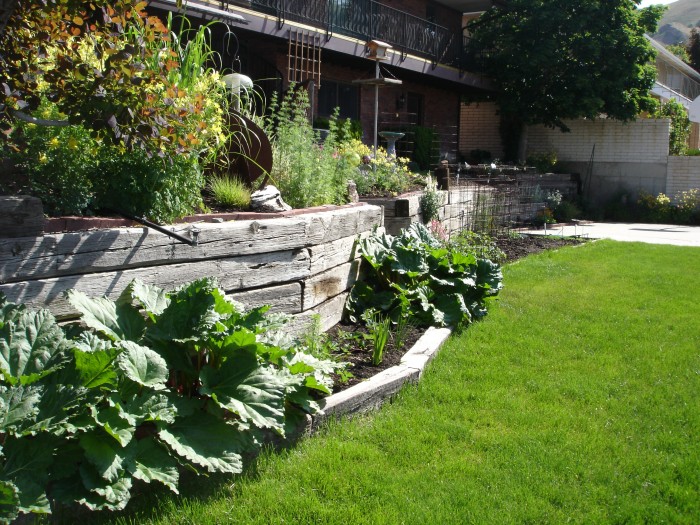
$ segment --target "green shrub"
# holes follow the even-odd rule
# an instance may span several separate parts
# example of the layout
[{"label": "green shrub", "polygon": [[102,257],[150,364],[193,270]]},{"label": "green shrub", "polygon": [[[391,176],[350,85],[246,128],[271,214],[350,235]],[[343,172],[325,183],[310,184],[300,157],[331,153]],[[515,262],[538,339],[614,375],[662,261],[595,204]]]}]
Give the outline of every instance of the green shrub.
[{"label": "green shrub", "polygon": [[410,129],[413,133],[414,146],[413,155],[413,159],[418,165],[421,170],[428,170],[433,164],[437,164],[439,153],[436,148],[435,143],[437,139],[437,134],[433,129],[421,126],[416,126]]},{"label": "green shrub", "polygon": [[685,155],[690,156],[700,156],[700,149],[691,148],[686,150]]},{"label": "green shrub", "polygon": [[[363,133],[361,120],[349,119],[337,119],[337,140],[341,143],[355,139],[356,140],[361,140]],[[313,124],[314,128],[319,129],[330,130],[330,122],[332,118],[320,117],[315,117]]]},{"label": "green shrub", "polygon": [[535,167],[538,173],[547,173],[552,172],[557,162],[557,155],[554,151],[550,152],[534,154],[529,155],[526,160],[526,165]]},{"label": "green shrub", "polygon": [[347,182],[355,176],[355,166],[339,153],[339,127],[335,116],[329,120],[329,133],[322,145],[308,120],[309,104],[307,92],[292,86],[280,102],[274,96],[270,106],[271,114],[265,121],[266,132],[272,137],[273,156],[274,162],[271,177],[280,190],[284,200],[295,208],[301,208],[325,204],[344,204],[347,200]]},{"label": "green shrub", "polygon": [[683,105],[673,99],[669,100],[660,104],[658,108],[652,115],[655,118],[671,118],[671,125],[669,141],[669,155],[684,155],[687,148],[687,142],[690,135],[691,127],[687,111]]},{"label": "green shrub", "polygon": [[383,147],[378,147],[375,155],[370,147],[357,140],[352,140],[341,145],[340,151],[345,161],[356,167],[351,178],[356,182],[358,193],[362,195],[390,194],[397,195],[407,190],[415,179],[414,174],[408,168],[409,161],[406,157],[389,156]]},{"label": "green shrub", "polygon": [[251,193],[249,189],[240,179],[226,176],[215,176],[210,178],[208,185],[209,190],[217,203],[222,206],[242,209],[246,209],[250,206],[251,198]]},{"label": "green shrub", "polygon": [[285,430],[301,413],[318,411],[317,396],[331,393],[333,372],[341,366],[296,350],[279,330],[286,320],[266,313],[268,306],[247,311],[228,299],[212,279],[200,279],[169,292],[137,281],[131,283],[116,302],[105,298],[92,299],[74,290],[68,294],[69,303],[82,314],[82,325],[60,327],[48,310],[33,311],[0,298],[0,395],[4,416],[0,421],[2,439],[0,489],[3,495],[0,521],[11,522],[20,513],[50,513],[59,505],[82,505],[92,510],[121,510],[128,504],[135,482],[158,483],[177,493],[180,472],[184,469],[200,474],[242,472],[244,457],[250,457],[269,433],[285,436]]},{"label": "green shrub", "polygon": [[423,223],[426,224],[438,219],[441,204],[436,183],[432,177],[428,176],[426,179],[426,186],[419,199],[419,207]]},{"label": "green shrub", "polygon": [[574,203],[570,201],[566,200],[562,200],[559,205],[554,208],[553,212],[555,219],[559,222],[569,222],[574,219],[578,219],[582,217],[582,210]]},{"label": "green shrub", "polygon": [[470,253],[478,258],[491,260],[493,263],[502,264],[506,261],[506,254],[497,245],[493,238],[487,234],[464,230],[451,238],[449,244],[453,250],[465,253]]}]

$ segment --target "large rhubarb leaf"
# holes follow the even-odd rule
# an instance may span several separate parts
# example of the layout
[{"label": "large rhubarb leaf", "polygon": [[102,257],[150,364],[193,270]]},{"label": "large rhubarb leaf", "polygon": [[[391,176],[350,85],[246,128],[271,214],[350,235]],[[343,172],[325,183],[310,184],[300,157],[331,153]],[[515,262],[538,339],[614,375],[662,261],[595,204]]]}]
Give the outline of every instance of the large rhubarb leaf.
[{"label": "large rhubarb leaf", "polygon": [[132,484],[132,479],[128,476],[119,476],[116,480],[112,481],[105,480],[95,469],[92,465],[84,464],[80,466],[80,477],[85,488],[90,492],[76,501],[92,510],[121,510],[125,508],[130,498],[130,491]]},{"label": "large rhubarb leaf", "polygon": [[149,391],[147,391],[142,394],[132,397],[125,407],[125,411],[133,417],[137,425],[146,422],[162,422],[172,424],[175,420],[177,413],[177,408],[165,394]]},{"label": "large rhubarb leaf", "polygon": [[53,455],[59,442],[55,437],[47,434],[41,434],[35,437],[27,438],[8,439],[4,444],[3,453],[6,459],[2,471],[2,479],[13,483],[19,489],[20,509],[24,512],[50,512],[49,503],[45,492],[45,488],[49,479],[48,474],[49,468],[54,459]]},{"label": "large rhubarb leaf", "polygon": [[117,378],[117,374],[114,366],[114,362],[121,351],[116,348],[111,348],[106,350],[89,352],[74,349],[75,364],[75,368],[81,384],[87,388],[95,388],[103,386],[108,386],[112,387],[116,384]]},{"label": "large rhubarb leaf", "polygon": [[135,447],[132,447],[132,454],[127,461],[128,468],[135,478],[148,483],[152,481],[157,481],[168,487],[172,492],[178,493],[177,486],[179,478],[178,467],[177,461],[161,446],[156,443],[153,439],[142,439],[136,443]]},{"label": "large rhubarb leaf", "polygon": [[272,368],[259,366],[256,352],[247,346],[231,352],[218,369],[208,366],[203,367],[200,373],[201,383],[200,394],[211,396],[221,407],[237,414],[244,421],[249,421],[259,428],[271,428],[281,432],[283,428],[284,412],[284,384],[278,372]]},{"label": "large rhubarb leaf", "polygon": [[166,309],[170,302],[166,291],[154,285],[147,285],[138,279],[134,279],[129,285],[125,291],[135,300],[139,303],[146,313],[152,318],[161,314]]},{"label": "large rhubarb leaf", "polygon": [[124,301],[115,302],[105,297],[97,298],[89,298],[83,293],[76,290],[69,290],[66,294],[68,302],[82,314],[82,321],[88,326],[103,334],[114,341],[123,340],[140,341],[145,328],[145,320],[135,307]]},{"label": "large rhubarb leaf", "polygon": [[6,481],[0,481],[0,521],[7,523],[11,523],[18,517],[19,511],[19,492],[17,487],[13,483]]},{"label": "large rhubarb leaf", "polygon": [[176,454],[188,462],[204,468],[209,472],[240,473],[242,469],[242,462],[241,453],[247,451],[250,441],[239,429],[210,414],[200,411],[187,418],[179,418],[174,425],[161,429],[158,434],[159,438]]},{"label": "large rhubarb leaf", "polygon": [[168,367],[166,361],[156,352],[147,347],[138,344],[131,341],[121,341],[118,346],[123,350],[116,359],[116,365],[129,379],[140,385],[152,388],[157,390],[165,388],[165,384],[168,378]]},{"label": "large rhubarb leaf", "polygon": [[52,314],[47,310],[40,310],[36,311],[23,309],[12,316],[12,320],[5,321],[0,329],[0,371],[7,382],[11,384],[30,384],[51,372],[50,361],[52,357],[63,349],[64,341],[63,333]]},{"label": "large rhubarb leaf", "polygon": [[210,279],[201,279],[186,285],[170,295],[170,302],[157,319],[156,324],[148,329],[147,336],[148,340],[163,341],[185,341],[196,340],[204,336],[214,327],[220,316],[215,310],[217,298],[212,291],[217,289]]},{"label": "large rhubarb leaf", "polygon": [[8,387],[0,386],[0,433],[17,433],[23,428],[33,423],[39,411],[39,403],[41,399],[43,391],[43,387],[36,385],[31,385],[27,386],[22,386]]},{"label": "large rhubarb leaf", "polygon": [[118,406],[102,407],[99,408],[94,405],[90,407],[91,414],[96,423],[108,434],[114,438],[122,447],[126,446],[132,439],[134,435],[135,429],[133,418],[126,414]]},{"label": "large rhubarb leaf", "polygon": [[125,457],[124,451],[120,445],[113,440],[108,439],[106,434],[101,429],[81,435],[79,442],[81,447],[85,453],[85,457],[94,467],[96,472],[106,481],[110,483],[114,483],[118,481],[122,470]]}]

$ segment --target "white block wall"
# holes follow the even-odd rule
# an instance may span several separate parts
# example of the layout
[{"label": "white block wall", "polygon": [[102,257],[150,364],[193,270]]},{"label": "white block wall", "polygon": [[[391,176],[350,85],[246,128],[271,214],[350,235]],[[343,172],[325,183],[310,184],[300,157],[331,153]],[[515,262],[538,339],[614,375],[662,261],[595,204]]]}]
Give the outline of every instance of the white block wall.
[{"label": "white block wall", "polygon": [[467,158],[471,150],[478,149],[490,151],[493,158],[503,158],[503,152],[499,130],[500,117],[497,113],[498,107],[494,102],[479,102],[481,103],[461,104],[460,119],[459,153]]},{"label": "white block wall", "polygon": [[672,156],[668,157],[666,194],[672,198],[679,193],[691,189],[700,188],[700,156],[685,157]]},{"label": "white block wall", "polygon": [[627,123],[611,120],[598,119],[588,120],[567,121],[566,125],[572,130],[568,133],[563,133],[559,130],[538,126],[529,127],[527,134],[527,154],[557,151],[559,161],[567,161],[586,162],[590,160],[593,147],[595,145],[594,162],[623,162],[646,163],[666,162],[670,129],[670,119],[641,119]]}]

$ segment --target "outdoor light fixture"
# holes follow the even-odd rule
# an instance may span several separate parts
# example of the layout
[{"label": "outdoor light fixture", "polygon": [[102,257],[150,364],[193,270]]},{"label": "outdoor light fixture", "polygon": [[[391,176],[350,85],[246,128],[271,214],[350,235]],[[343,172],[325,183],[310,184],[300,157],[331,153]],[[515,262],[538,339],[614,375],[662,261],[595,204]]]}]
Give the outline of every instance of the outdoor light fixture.
[{"label": "outdoor light fixture", "polygon": [[252,79],[245,75],[238,73],[233,73],[222,76],[222,79],[227,88],[231,91],[232,96],[234,96],[234,108],[237,112],[240,108],[240,98],[241,88],[245,91],[254,87]]}]

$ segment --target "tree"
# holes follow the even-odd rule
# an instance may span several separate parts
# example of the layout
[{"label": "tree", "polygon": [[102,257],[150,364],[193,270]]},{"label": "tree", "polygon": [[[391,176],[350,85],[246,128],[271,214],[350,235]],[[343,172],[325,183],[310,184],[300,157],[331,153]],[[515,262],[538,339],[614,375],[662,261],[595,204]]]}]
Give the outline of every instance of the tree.
[{"label": "tree", "polygon": [[[655,78],[654,51],[644,35],[654,32],[664,8],[656,5],[642,10],[637,9],[638,0],[512,0],[504,7],[490,9],[469,26],[472,36],[469,49],[481,56],[482,71],[492,78],[505,129],[517,135],[524,124],[541,124],[567,131],[564,119],[595,118],[601,115],[625,121],[634,119],[640,112],[654,110],[656,103],[649,93]],[[514,153],[510,147],[505,156],[513,159]],[[504,140],[505,146],[518,141]]]},{"label": "tree", "polygon": [[700,72],[700,29],[696,27],[692,29],[687,45],[687,52],[689,56],[689,63],[696,71]]}]

